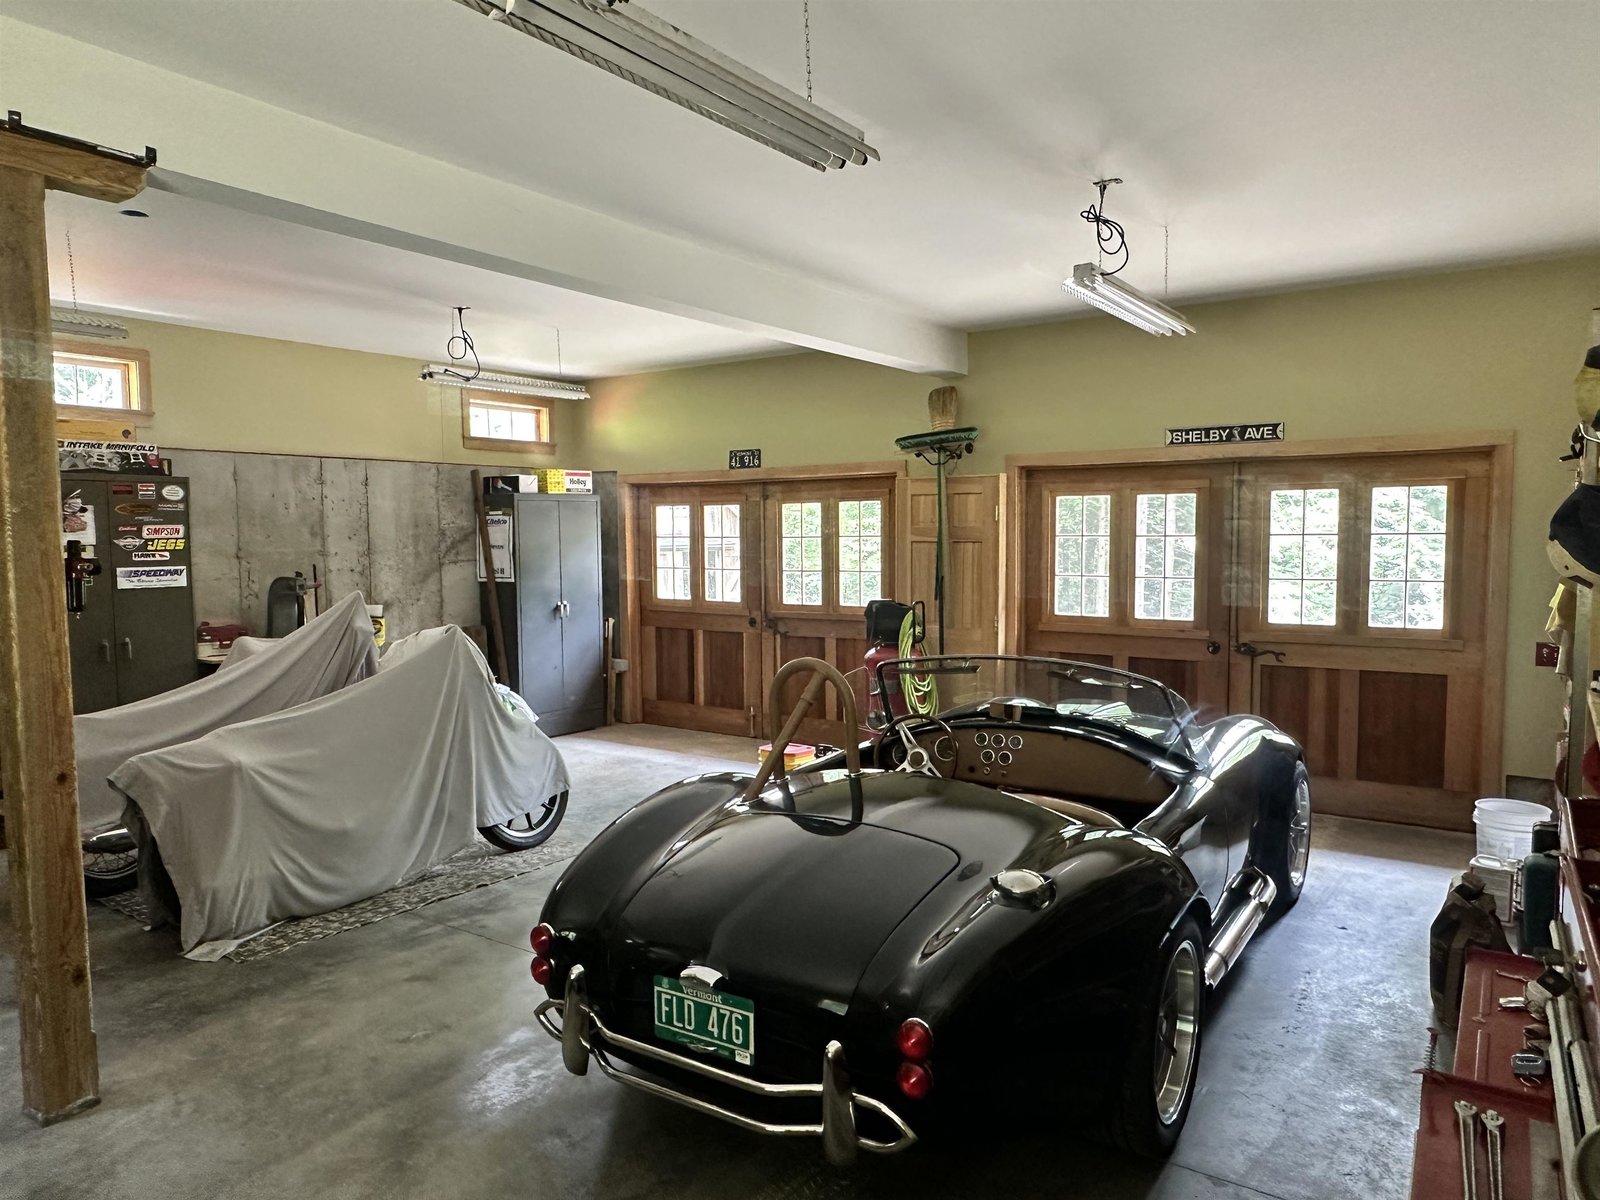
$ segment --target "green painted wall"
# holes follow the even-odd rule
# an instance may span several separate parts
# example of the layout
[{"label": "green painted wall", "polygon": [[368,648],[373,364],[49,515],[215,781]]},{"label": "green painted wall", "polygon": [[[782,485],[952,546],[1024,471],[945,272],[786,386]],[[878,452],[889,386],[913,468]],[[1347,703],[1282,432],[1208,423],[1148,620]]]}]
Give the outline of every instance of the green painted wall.
[{"label": "green painted wall", "polygon": [[[1567,467],[1557,462],[1575,419],[1570,388],[1586,343],[1589,310],[1600,305],[1600,254],[1298,292],[1186,308],[1200,332],[1189,339],[1156,339],[1104,316],[972,334],[969,376],[959,381],[962,421],[982,428],[978,452],[963,470],[1000,472],[1007,454],[1158,446],[1167,426],[1283,419],[1293,440],[1510,429],[1516,433],[1505,769],[1514,774],[1549,776],[1560,695],[1554,676],[1530,665],[1554,579],[1543,552],[1548,517],[1571,481]],[[592,467],[629,472],[724,467],[729,448],[761,447],[765,466],[818,464],[893,458],[893,437],[926,429],[926,393],[941,382],[817,353],[602,380],[595,385],[586,443]]]},{"label": "green painted wall", "polygon": [[124,320],[131,332],[126,344],[150,351],[154,418],[139,435],[162,446],[196,449],[530,467],[580,464],[586,413],[572,401],[556,401],[552,418],[557,454],[543,457],[467,450],[462,446],[459,389],[418,381],[421,360],[363,353],[147,321]]}]

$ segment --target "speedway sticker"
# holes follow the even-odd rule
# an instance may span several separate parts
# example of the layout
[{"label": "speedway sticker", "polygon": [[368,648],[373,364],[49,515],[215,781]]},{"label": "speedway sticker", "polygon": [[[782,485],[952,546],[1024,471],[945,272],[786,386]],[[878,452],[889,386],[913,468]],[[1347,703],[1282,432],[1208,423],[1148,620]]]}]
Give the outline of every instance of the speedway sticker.
[{"label": "speedway sticker", "polygon": [[183,566],[116,567],[117,589],[139,589],[188,587],[188,568]]}]

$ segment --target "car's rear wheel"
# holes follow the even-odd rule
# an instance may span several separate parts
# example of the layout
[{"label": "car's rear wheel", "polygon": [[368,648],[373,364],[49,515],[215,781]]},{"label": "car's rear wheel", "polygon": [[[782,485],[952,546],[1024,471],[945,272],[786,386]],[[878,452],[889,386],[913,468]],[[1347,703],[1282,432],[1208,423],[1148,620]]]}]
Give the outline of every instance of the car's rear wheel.
[{"label": "car's rear wheel", "polygon": [[568,793],[563,791],[546,800],[540,807],[498,825],[480,828],[480,833],[489,841],[502,849],[513,852],[529,849],[546,841],[560,824],[567,804]]},{"label": "car's rear wheel", "polygon": [[1138,1007],[1120,1088],[1111,1118],[1111,1136],[1120,1146],[1146,1157],[1165,1158],[1176,1145],[1192,1103],[1200,1055],[1206,994],[1203,964],[1204,946],[1198,921],[1186,916],[1163,944],[1151,984]]},{"label": "car's rear wheel", "polygon": [[125,891],[136,885],[138,873],[138,857],[136,848],[103,852],[82,851],[86,895],[92,898],[104,897]]},{"label": "car's rear wheel", "polygon": [[1311,845],[1312,808],[1308,773],[1303,763],[1296,763],[1291,800],[1286,811],[1270,815],[1265,833],[1263,867],[1277,889],[1271,916],[1280,916],[1292,908],[1299,898],[1306,879]]}]

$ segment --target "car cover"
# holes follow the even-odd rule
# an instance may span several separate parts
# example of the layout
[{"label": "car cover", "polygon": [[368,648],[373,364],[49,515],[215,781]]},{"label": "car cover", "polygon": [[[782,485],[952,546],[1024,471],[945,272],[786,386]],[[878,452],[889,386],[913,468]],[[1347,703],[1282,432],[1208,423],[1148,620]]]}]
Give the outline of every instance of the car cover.
[{"label": "car cover", "polygon": [[162,889],[146,878],[160,861],[178,903],[181,943],[191,957],[214,957],[247,936],[283,919],[325,912],[398,886],[475,843],[477,828],[507,822],[569,787],[560,753],[537,725],[502,701],[482,655],[459,627],[425,630],[395,643],[372,678],[296,708],[218,730],[197,740],[133,757],[116,770],[110,782],[128,798],[141,854],[141,885],[159,923]]},{"label": "car cover", "polygon": [[110,774],[133,755],[191,741],[221,727],[262,716],[314,700],[375,674],[379,656],[363,595],[354,593],[285,638],[272,640],[233,668],[141,701],[74,717],[80,825],[85,836],[121,826],[124,799],[105,782]]}]

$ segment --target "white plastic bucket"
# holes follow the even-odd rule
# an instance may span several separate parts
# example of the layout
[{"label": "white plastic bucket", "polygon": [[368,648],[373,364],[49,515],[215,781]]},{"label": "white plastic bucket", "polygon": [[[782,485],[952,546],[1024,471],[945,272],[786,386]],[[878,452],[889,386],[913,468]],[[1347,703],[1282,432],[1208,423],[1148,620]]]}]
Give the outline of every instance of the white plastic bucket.
[{"label": "white plastic bucket", "polygon": [[1507,798],[1482,798],[1475,803],[1474,818],[1477,835],[1477,854],[1496,858],[1508,863],[1518,863],[1531,852],[1533,824],[1551,819],[1551,810],[1544,805]]}]

